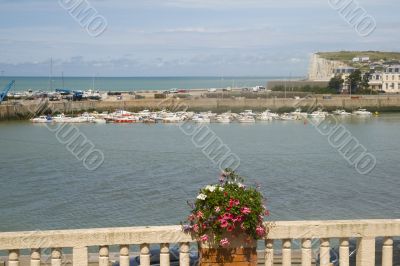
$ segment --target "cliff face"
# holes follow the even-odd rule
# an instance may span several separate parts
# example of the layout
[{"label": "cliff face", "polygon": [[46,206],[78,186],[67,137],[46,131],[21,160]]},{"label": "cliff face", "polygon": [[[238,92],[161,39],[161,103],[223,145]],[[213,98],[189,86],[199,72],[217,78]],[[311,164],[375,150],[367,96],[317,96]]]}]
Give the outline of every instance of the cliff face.
[{"label": "cliff face", "polygon": [[348,66],[348,65],[340,61],[329,60],[322,58],[318,55],[314,53],[311,57],[308,75],[308,79],[312,81],[328,81],[332,78],[333,71],[335,68]]}]

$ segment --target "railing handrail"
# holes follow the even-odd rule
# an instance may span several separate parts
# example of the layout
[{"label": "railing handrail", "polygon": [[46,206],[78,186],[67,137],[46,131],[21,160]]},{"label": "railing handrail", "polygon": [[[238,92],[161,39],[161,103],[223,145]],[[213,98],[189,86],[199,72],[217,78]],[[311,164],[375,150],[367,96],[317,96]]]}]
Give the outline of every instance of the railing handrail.
[{"label": "railing handrail", "polygon": [[[34,231],[14,232],[6,232],[0,233],[0,250],[7,250],[37,248],[62,247],[81,247],[111,245],[119,245],[123,244],[128,245],[140,244],[177,243],[192,242],[197,241],[188,234],[182,232],[181,226],[178,225],[174,226],[125,227],[113,228],[102,228],[80,229],[58,230]],[[337,220],[315,221],[279,221],[269,223],[270,230],[267,239],[295,239],[361,237],[373,237],[400,236],[400,219],[371,219],[369,220]]]}]

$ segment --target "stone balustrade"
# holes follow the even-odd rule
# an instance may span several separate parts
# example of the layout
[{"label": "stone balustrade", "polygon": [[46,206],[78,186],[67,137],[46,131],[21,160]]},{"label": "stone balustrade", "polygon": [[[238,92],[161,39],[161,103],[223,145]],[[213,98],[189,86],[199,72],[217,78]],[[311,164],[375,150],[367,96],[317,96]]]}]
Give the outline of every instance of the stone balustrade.
[{"label": "stone balustrade", "polygon": [[[30,266],[40,266],[44,249],[50,254],[50,265],[59,266],[63,265],[62,256],[63,248],[72,248],[72,264],[79,266],[88,266],[88,247],[98,247],[98,266],[104,266],[109,265],[110,246],[119,246],[119,260],[121,266],[129,266],[130,252],[130,246],[137,245],[139,249],[141,266],[150,266],[150,245],[155,244],[160,245],[160,266],[170,266],[170,244],[179,244],[180,250],[179,260],[181,266],[189,266],[190,243],[195,241],[191,236],[182,232],[180,226],[156,226],[152,227],[136,227],[42,231],[18,232],[8,232],[0,233],[0,250],[8,252],[8,266],[20,266],[20,251],[30,249]],[[275,251],[280,250],[281,254],[282,266],[291,266],[293,249],[300,249],[302,266],[311,266],[313,258],[313,245],[319,240],[319,248],[320,266],[330,266],[330,257],[331,241],[336,238],[339,244],[340,266],[349,266],[349,239],[355,238],[357,242],[356,256],[357,260],[357,266],[370,266],[375,265],[375,239],[383,236],[383,241],[381,253],[381,265],[386,266],[393,266],[393,237],[400,237],[400,219],[394,220],[362,220],[330,221],[286,221],[274,222],[269,225],[270,231],[263,247],[264,251],[265,266],[273,266]],[[300,243],[298,247],[294,246],[295,240]],[[281,243],[281,247],[277,249],[277,243]]]}]

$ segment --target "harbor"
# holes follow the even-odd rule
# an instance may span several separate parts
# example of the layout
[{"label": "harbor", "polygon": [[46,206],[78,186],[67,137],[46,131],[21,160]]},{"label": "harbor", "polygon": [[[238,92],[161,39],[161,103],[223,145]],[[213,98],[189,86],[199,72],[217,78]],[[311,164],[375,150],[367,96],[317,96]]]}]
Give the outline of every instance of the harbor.
[{"label": "harbor", "polygon": [[225,124],[233,122],[244,123],[254,123],[257,121],[271,121],[275,120],[288,121],[314,119],[324,119],[331,115],[342,117],[356,116],[357,117],[369,117],[380,114],[377,112],[373,113],[361,108],[351,113],[347,112],[342,109],[335,110],[331,114],[321,109],[319,109],[310,113],[302,112],[301,108],[297,108],[296,110],[289,113],[278,114],[267,110],[261,113],[250,110],[246,110],[240,113],[236,113],[228,112],[220,114],[214,113],[210,111],[197,113],[184,111],[176,112],[171,112],[164,110],[156,112],[151,112],[148,110],[143,110],[137,113],[121,110],[110,113],[106,112],[100,113],[95,112],[91,113],[86,112],[75,117],[67,116],[61,114],[54,116],[48,115],[44,115],[30,119],[31,123],[98,123],[102,124],[107,123],[178,123],[186,121],[191,121],[195,123],[221,123]]},{"label": "harbor", "polygon": [[353,97],[347,96],[333,96],[327,97],[323,95],[313,95],[309,96],[288,98],[246,98],[242,97],[210,98],[175,98],[157,99],[153,98],[113,100],[103,101],[61,101],[57,102],[42,100],[7,103],[0,104],[0,120],[30,119],[38,115],[48,113],[63,113],[67,115],[76,115],[80,113],[97,111],[98,113],[107,112],[111,113],[117,110],[125,110],[131,112],[139,112],[143,110],[157,111],[166,110],[201,112],[207,112],[209,111],[220,114],[226,112],[240,113],[246,110],[252,110],[256,112],[262,112],[269,108],[272,112],[285,113],[289,113],[300,107],[303,111],[316,109],[320,107],[327,111],[332,112],[338,109],[343,109],[348,112],[352,112],[360,108],[366,109],[371,112],[393,112],[400,111],[400,96],[394,95],[371,95],[366,95]]}]

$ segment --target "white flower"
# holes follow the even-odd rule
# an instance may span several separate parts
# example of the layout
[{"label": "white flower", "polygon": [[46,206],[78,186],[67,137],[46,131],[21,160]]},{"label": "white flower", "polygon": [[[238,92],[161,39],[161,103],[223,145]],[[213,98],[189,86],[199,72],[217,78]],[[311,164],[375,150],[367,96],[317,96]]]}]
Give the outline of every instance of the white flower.
[{"label": "white flower", "polygon": [[240,188],[244,188],[245,186],[241,183],[239,182],[237,183]]},{"label": "white flower", "polygon": [[224,191],[224,188],[223,187],[219,187],[219,191]]},{"label": "white flower", "polygon": [[197,197],[197,199],[204,200],[208,197],[206,195],[201,193],[201,195],[200,193]]},{"label": "white flower", "polygon": [[216,188],[215,186],[207,185],[205,188],[205,190],[207,190],[211,192],[214,192]]}]

